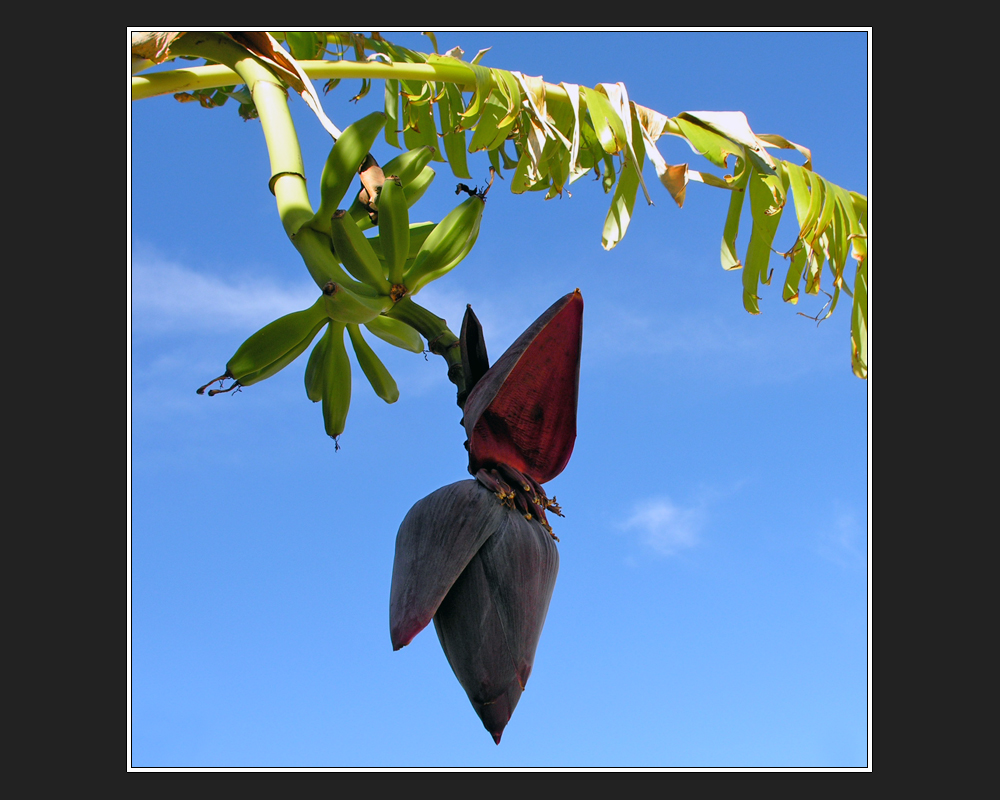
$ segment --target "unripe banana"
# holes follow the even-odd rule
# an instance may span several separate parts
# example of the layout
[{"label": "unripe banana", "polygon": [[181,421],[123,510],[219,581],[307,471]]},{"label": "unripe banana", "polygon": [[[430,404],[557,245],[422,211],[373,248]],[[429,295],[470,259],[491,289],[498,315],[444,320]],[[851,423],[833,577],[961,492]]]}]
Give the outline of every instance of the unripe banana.
[{"label": "unripe banana", "polygon": [[327,341],[331,335],[332,326],[327,330],[314,347],[307,363],[304,379],[307,396],[314,403],[322,400],[323,394],[323,377],[325,370]]},{"label": "unripe banana", "polygon": [[348,324],[347,329],[351,339],[358,362],[377,395],[387,403],[391,404],[398,400],[399,394],[397,384],[383,363],[364,339],[357,324]]},{"label": "unripe banana", "polygon": [[375,298],[361,297],[340,284],[330,282],[323,287],[326,314],[330,319],[340,322],[362,324],[370,321],[392,306],[393,302],[389,296]]},{"label": "unripe banana", "polygon": [[[417,254],[423,243],[436,226],[435,222],[422,222],[420,223],[410,223],[409,228],[409,249],[407,255],[407,260],[412,260]],[[385,265],[385,253],[380,234],[367,239],[378,257],[383,263],[383,273],[388,274]]]},{"label": "unripe banana", "polygon": [[427,166],[415,177],[409,183],[404,182],[403,187],[406,194],[408,206],[412,207],[423,195],[427,190],[436,176],[435,172],[432,167]]},{"label": "unripe banana", "polygon": [[390,294],[391,286],[383,275],[382,266],[370,243],[353,219],[344,210],[337,210],[331,217],[331,238],[336,256],[352,276],[378,290],[380,294]]},{"label": "unripe banana", "polygon": [[313,339],[327,314],[326,297],[321,297],[308,309],[291,313],[273,321],[255,333],[242,344],[228,362],[226,376],[246,385],[245,380],[280,361],[297,349],[296,356],[302,352]]},{"label": "unripe banana", "polygon": [[430,162],[436,149],[429,146],[423,146],[405,152],[393,158],[382,167],[384,175],[394,175],[399,177],[404,187],[412,183]]},{"label": "unripe banana", "polygon": [[336,439],[345,429],[351,396],[351,368],[344,340],[344,324],[332,322],[326,337],[325,360],[322,376],[322,404],[325,428],[328,435]]},{"label": "unripe banana", "polygon": [[358,120],[345,129],[334,145],[325,164],[321,181],[321,202],[312,224],[318,230],[329,232],[329,219],[341,203],[362,162],[385,124],[386,116],[381,112],[376,112]]},{"label": "unripe banana", "polygon": [[411,295],[416,293],[429,282],[447,273],[469,253],[478,237],[485,201],[481,195],[472,195],[449,213],[435,228],[422,245],[413,263],[405,274],[403,282]]},{"label": "unripe banana", "polygon": [[240,378],[238,382],[240,386],[249,386],[273,376],[298,358],[308,347],[316,336],[329,321],[325,320],[315,326],[311,333],[294,348],[289,351],[283,356],[261,370],[247,374]]},{"label": "unripe banana", "polygon": [[400,320],[382,315],[375,318],[364,324],[370,332],[390,344],[412,352],[419,353],[424,351],[424,343],[419,333],[409,325]]},{"label": "unripe banana", "polygon": [[405,193],[399,178],[391,175],[384,181],[379,203],[379,229],[388,281],[390,285],[402,284],[405,265],[409,254],[410,241],[409,213]]},{"label": "unripe banana", "polygon": [[329,232],[322,233],[309,226],[303,226],[295,236],[293,243],[303,259],[317,286],[321,288],[331,281],[345,286],[357,295],[374,298],[380,294],[377,290],[352,278],[337,260],[333,252],[333,246]]}]

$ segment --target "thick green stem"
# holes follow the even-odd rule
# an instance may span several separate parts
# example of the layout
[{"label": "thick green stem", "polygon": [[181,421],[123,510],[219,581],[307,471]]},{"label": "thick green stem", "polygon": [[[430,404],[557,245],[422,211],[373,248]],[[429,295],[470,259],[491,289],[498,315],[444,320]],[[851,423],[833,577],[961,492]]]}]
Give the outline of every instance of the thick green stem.
[{"label": "thick green stem", "polygon": [[[467,92],[475,88],[475,75],[469,66],[456,61],[454,65],[405,63],[386,64],[379,62],[333,61],[326,60],[304,61],[297,62],[311,79],[352,78],[417,80],[454,83]],[[192,67],[180,70],[139,75],[132,77],[132,100],[136,100],[200,88],[217,88],[238,83],[240,77],[229,68],[214,65],[205,67]],[[179,53],[180,43],[188,37],[182,37],[171,51],[186,56],[187,52]]]},{"label": "thick green stem", "polygon": [[132,80],[132,101],[146,98],[182,92],[189,92],[199,89],[209,89],[235,85],[240,81],[232,69],[222,64],[213,64],[208,66],[190,67],[142,75],[133,75]]},{"label": "thick green stem", "polygon": [[430,352],[443,356],[448,366],[448,379],[457,386],[459,398],[465,396],[465,377],[462,363],[459,339],[447,326],[446,321],[416,303],[410,297],[403,297],[386,312],[387,316],[393,317],[407,323],[427,339]]},{"label": "thick green stem", "polygon": [[215,33],[197,33],[182,36],[171,49],[174,54],[195,56],[223,64],[233,70],[249,88],[262,125],[271,165],[271,177],[269,185],[276,198],[279,214],[287,235],[292,238],[301,225],[314,215],[308,199],[301,150],[288,106],[284,84],[260,61],[231,39]]}]

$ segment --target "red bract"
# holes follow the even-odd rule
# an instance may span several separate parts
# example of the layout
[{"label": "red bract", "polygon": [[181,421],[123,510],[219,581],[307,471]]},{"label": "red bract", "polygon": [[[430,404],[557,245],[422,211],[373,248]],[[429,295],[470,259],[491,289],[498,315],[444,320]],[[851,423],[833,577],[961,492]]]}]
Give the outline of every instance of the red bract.
[{"label": "red bract", "polygon": [[504,463],[542,484],[551,480],[566,467],[575,444],[583,304],[582,296],[578,290],[561,298],[535,321],[489,370],[471,391],[466,401],[464,422],[469,440],[470,473]]},{"label": "red bract", "polygon": [[445,655],[488,731],[497,744],[528,680],[558,571],[558,554],[544,510],[560,511],[556,502],[547,498],[540,485],[563,470],[571,454],[575,438],[583,301],[578,290],[550,307],[479,380],[467,397],[465,423],[469,435],[470,471],[478,478],[445,486],[417,503],[406,516],[397,535],[390,601],[390,630],[394,650],[407,645],[433,618]]}]

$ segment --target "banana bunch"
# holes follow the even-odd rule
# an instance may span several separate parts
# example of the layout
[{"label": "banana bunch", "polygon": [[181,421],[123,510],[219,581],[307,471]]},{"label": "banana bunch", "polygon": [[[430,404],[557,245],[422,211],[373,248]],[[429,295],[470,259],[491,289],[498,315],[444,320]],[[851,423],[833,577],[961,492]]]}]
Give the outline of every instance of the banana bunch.
[{"label": "banana bunch", "polygon": [[[351,399],[351,366],[345,339],[349,337],[357,363],[379,397],[391,404],[400,396],[396,382],[363,336],[362,328],[391,345],[419,354],[426,348],[420,331],[391,314],[395,303],[448,272],[469,253],[478,235],[488,188],[480,191],[459,184],[456,194],[464,190],[469,196],[439,222],[410,223],[410,208],[426,191],[436,174],[429,165],[435,149],[427,145],[405,152],[380,166],[369,152],[387,119],[380,111],[362,118],[347,128],[335,142],[324,166],[320,183],[321,201],[316,214],[292,237],[323,294],[308,308],[276,319],[247,339],[227,363],[225,373],[197,390],[199,394],[218,381],[221,387],[207,391],[210,396],[256,383],[274,375],[301,355],[325,328],[308,359],[305,375],[306,395],[314,402],[322,402],[325,431],[336,440],[344,430]],[[356,177],[362,183],[347,209],[341,208]],[[366,236],[364,230],[375,227],[376,235]],[[225,379],[234,381],[228,389],[223,388]]]}]

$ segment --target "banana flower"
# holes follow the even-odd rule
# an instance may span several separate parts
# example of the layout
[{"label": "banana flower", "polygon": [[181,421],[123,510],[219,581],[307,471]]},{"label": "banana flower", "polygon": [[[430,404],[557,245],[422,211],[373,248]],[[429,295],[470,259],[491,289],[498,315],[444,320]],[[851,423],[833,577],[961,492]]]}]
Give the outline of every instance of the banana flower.
[{"label": "banana flower", "polygon": [[469,313],[463,326],[462,344],[467,380],[473,385],[464,402],[470,473],[476,477],[443,487],[418,502],[406,516],[398,531],[390,597],[390,633],[394,651],[404,647],[433,619],[444,653],[482,722],[498,744],[529,677],[557,575],[559,558],[546,510],[562,516],[554,497],[549,500],[541,486],[564,470],[575,443],[583,301],[578,290],[555,302],[488,370],[481,338],[469,333]]}]

